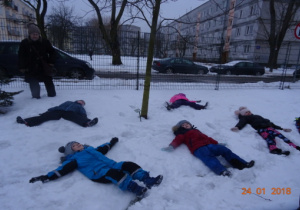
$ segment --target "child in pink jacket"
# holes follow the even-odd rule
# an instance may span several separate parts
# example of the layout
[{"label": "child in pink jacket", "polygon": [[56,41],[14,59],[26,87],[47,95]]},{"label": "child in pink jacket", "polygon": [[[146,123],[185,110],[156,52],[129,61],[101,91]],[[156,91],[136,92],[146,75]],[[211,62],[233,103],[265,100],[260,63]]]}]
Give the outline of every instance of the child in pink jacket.
[{"label": "child in pink jacket", "polygon": [[167,104],[166,106],[167,110],[169,110],[177,108],[183,105],[189,106],[197,110],[206,109],[208,102],[203,106],[204,105],[197,104],[198,101],[198,103],[202,100],[196,101],[192,101],[187,98],[185,94],[181,93],[174,95],[170,100],[170,105],[167,101],[166,104]]}]

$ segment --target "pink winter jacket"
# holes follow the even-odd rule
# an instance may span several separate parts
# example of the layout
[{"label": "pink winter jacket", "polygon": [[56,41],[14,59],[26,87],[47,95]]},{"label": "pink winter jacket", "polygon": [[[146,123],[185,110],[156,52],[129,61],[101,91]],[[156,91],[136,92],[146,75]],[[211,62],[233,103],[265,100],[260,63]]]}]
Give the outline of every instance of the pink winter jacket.
[{"label": "pink winter jacket", "polygon": [[195,101],[190,101],[187,97],[186,99],[186,95],[182,93],[181,93],[174,95],[170,100],[171,104],[172,103],[176,101],[181,99],[192,102],[197,102]]}]

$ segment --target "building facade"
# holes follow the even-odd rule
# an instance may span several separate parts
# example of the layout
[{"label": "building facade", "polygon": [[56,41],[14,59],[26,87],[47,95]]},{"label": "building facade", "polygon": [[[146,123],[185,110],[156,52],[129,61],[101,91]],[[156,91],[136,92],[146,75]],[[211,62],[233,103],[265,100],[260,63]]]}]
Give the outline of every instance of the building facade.
[{"label": "building facade", "polygon": [[32,22],[35,20],[35,14],[34,10],[21,0],[0,0],[0,28],[3,29],[0,34],[0,40],[20,40],[27,36],[27,23]]},{"label": "building facade", "polygon": [[[234,60],[249,60],[264,64],[268,63],[270,48],[267,40],[270,33],[270,19],[269,0],[210,0],[167,25],[160,30],[160,35],[166,45],[160,47],[164,49],[164,56],[172,57],[173,56],[182,56],[190,58],[194,60],[209,62],[217,62],[222,63]],[[294,17],[291,21],[291,25],[287,31],[280,49],[277,64],[282,65],[286,64],[295,65],[298,61],[300,45],[300,40],[295,37],[294,32],[295,28],[300,21],[300,8],[298,8]],[[276,26],[281,27],[284,18],[278,15],[287,9],[287,1],[276,1]]]}]

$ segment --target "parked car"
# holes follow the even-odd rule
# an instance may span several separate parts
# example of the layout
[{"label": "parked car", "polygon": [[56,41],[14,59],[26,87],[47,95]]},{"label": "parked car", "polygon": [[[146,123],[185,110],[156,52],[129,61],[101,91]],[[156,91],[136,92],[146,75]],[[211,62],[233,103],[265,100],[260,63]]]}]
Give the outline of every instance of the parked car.
[{"label": "parked car", "polygon": [[221,74],[232,75],[263,75],[265,72],[265,68],[257,63],[252,62],[248,61],[234,61],[227,63],[213,66],[210,68],[210,72]]},{"label": "parked car", "polygon": [[298,78],[300,78],[300,69],[296,70],[293,72],[293,77]]},{"label": "parked car", "polygon": [[[73,57],[69,55],[65,52],[55,47],[57,53],[57,57],[56,61],[54,65],[57,70],[57,73],[55,77],[65,77],[69,78],[88,79],[93,79],[95,75],[95,71],[92,67],[90,63]],[[19,71],[18,66],[18,53],[20,41],[7,41],[3,42],[0,42],[0,71],[5,75],[9,77],[18,76],[24,76],[24,74]]]},{"label": "parked car", "polygon": [[207,67],[197,64],[187,59],[183,58],[166,58],[164,59],[158,60],[154,60],[152,66],[152,68],[160,73],[169,73],[167,74],[175,73],[194,74],[207,74],[209,70],[208,69]]}]

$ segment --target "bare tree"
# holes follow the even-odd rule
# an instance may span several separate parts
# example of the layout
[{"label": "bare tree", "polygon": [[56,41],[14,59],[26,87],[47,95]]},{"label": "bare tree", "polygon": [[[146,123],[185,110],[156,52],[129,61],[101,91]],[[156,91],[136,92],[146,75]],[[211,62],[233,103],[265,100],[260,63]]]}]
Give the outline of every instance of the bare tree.
[{"label": "bare tree", "polygon": [[50,33],[55,39],[53,40],[53,44],[64,50],[65,46],[65,44],[64,46],[65,41],[70,39],[69,35],[73,28],[77,23],[77,18],[73,16],[74,11],[73,8],[68,7],[64,4],[60,4],[60,6],[58,7],[53,8],[53,10],[51,14],[50,14],[48,18],[49,24],[49,29]]},{"label": "bare tree", "polygon": [[[96,1],[92,0],[88,0],[91,5],[95,9],[98,20],[98,25],[103,36],[103,38],[108,46],[110,47],[112,55],[112,64],[115,65],[120,65],[122,64],[121,57],[120,45],[118,37],[118,27],[126,6],[128,2],[127,0],[100,0]],[[103,12],[108,9],[110,9],[111,13],[110,18],[110,27],[108,31],[106,27],[105,26],[101,12]],[[103,5],[99,7],[99,4]],[[117,8],[119,12],[117,14]]]},{"label": "bare tree", "polygon": [[48,38],[47,37],[45,30],[45,18],[47,10],[48,4],[47,0],[24,0],[24,2],[25,2],[35,11],[37,24],[41,32],[41,36],[44,38]]},{"label": "bare tree", "polygon": [[268,62],[268,67],[270,67],[270,69],[271,73],[273,68],[277,68],[277,64],[278,54],[283,41],[285,37],[287,31],[291,25],[293,19],[294,19],[296,12],[299,8],[300,4],[299,0],[289,0],[288,2],[282,1],[270,0],[269,2],[270,20],[270,28],[268,32],[268,41],[270,48],[270,52]]}]

